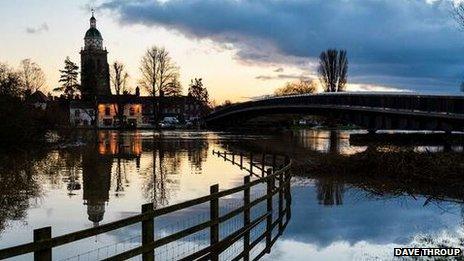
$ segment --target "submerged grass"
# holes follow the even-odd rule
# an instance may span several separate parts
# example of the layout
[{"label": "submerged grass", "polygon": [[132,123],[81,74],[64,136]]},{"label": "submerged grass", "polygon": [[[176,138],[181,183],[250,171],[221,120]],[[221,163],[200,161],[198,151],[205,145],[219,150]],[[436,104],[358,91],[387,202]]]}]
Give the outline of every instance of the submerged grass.
[{"label": "submerged grass", "polygon": [[374,194],[381,196],[388,195],[424,195],[430,200],[437,199],[448,199],[453,201],[464,202],[464,153],[450,152],[418,152],[411,149],[400,149],[392,147],[383,147],[365,150],[365,152],[350,155],[328,154],[307,161],[300,161],[298,174],[317,178],[331,179],[335,181],[360,187]]}]

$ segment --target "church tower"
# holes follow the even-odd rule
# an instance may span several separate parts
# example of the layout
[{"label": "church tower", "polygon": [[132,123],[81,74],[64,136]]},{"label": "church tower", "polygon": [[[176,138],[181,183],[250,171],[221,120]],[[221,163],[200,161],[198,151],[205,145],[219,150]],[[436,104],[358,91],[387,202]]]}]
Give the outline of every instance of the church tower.
[{"label": "church tower", "polygon": [[109,65],[107,61],[107,56],[108,52],[103,47],[103,39],[100,33],[96,27],[96,20],[92,10],[92,16],[90,19],[90,26],[85,35],[85,45],[81,52],[81,77],[82,97],[85,99],[91,99],[96,96],[105,95],[111,95],[109,71]]}]

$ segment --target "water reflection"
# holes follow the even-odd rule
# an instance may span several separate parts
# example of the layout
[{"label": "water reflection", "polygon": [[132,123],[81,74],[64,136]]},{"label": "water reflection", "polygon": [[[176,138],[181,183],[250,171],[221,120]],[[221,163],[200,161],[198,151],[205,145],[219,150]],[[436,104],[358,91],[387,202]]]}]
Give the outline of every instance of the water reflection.
[{"label": "water reflection", "polygon": [[317,197],[319,204],[326,205],[324,206],[338,205],[342,205],[343,203],[343,196],[345,188],[343,183],[334,182],[334,181],[327,179],[320,179],[316,181],[316,185]]},{"label": "water reflection", "polygon": [[[160,207],[208,194],[210,185],[217,183],[224,189],[242,183],[244,173],[238,168],[212,155],[212,150],[226,150],[246,153],[269,153],[291,155],[296,165],[296,169],[303,177],[293,186],[292,219],[284,235],[276,245],[276,252],[283,256],[271,255],[277,259],[284,260],[292,257],[284,248],[295,249],[300,244],[316,254],[356,253],[363,245],[377,253],[394,245],[411,244],[418,235],[438,233],[443,230],[453,234],[460,229],[463,221],[462,212],[463,189],[459,182],[448,183],[438,180],[434,183],[392,178],[391,173],[406,166],[386,164],[396,161],[395,155],[413,157],[422,162],[426,163],[420,171],[427,173],[442,169],[445,164],[452,170],[454,165],[446,162],[451,161],[458,162],[462,144],[454,143],[450,146],[431,140],[416,142],[406,149],[400,144],[388,141],[371,140],[365,136],[353,137],[364,132],[313,130],[300,130],[275,136],[198,132],[124,132],[108,131],[98,132],[96,136],[88,134],[85,145],[13,155],[3,155],[0,159],[0,229],[1,233],[0,248],[29,241],[34,228],[53,225],[55,235],[66,233],[140,213],[140,205],[151,202]],[[116,241],[128,235],[122,234],[99,237],[99,244]],[[353,166],[368,166],[355,173],[349,172]],[[384,152],[390,152],[386,158]]]},{"label": "water reflection", "polygon": [[210,185],[219,183],[223,189],[237,185],[244,180],[240,170],[225,171],[227,164],[220,160],[208,158],[212,149],[221,149],[217,143],[218,134],[205,132],[201,133],[175,132],[160,133],[152,132],[129,132],[103,131],[93,135],[87,132],[80,135],[71,134],[70,142],[55,149],[46,149],[29,153],[17,153],[13,155],[3,155],[0,159],[0,239],[0,248],[29,241],[33,229],[50,225],[54,227],[54,234],[66,233],[112,221],[138,213],[142,204],[151,202],[160,207],[208,194]]},{"label": "water reflection", "polygon": [[[0,233],[9,227],[11,221],[21,221],[26,217],[28,208],[35,207],[37,202],[40,198],[43,192],[38,180],[33,174],[41,166],[34,164],[35,160],[42,158],[42,155],[33,156],[27,153],[16,156],[14,155],[3,155],[0,161],[0,173],[3,173],[0,176]],[[15,164],[18,162],[26,162],[29,164]]]},{"label": "water reflection", "polygon": [[[109,194],[111,183],[111,172],[113,161],[113,157],[117,150],[112,150],[116,147],[112,147],[108,154],[102,153],[100,146],[98,151],[91,146],[84,151],[82,162],[83,188],[83,201],[87,208],[88,219],[96,226],[102,221],[105,211],[105,205],[109,198]],[[112,142],[108,143],[112,145]]]}]

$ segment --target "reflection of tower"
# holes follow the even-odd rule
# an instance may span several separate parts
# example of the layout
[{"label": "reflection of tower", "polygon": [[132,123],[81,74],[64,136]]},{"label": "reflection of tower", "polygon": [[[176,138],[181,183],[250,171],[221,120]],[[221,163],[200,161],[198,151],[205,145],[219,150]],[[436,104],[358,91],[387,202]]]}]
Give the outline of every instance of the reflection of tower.
[{"label": "reflection of tower", "polygon": [[330,131],[329,142],[329,147],[328,152],[331,153],[335,154],[339,154],[340,150],[339,141],[340,143],[340,136],[338,132],[334,130],[332,130]]},{"label": "reflection of tower", "polygon": [[317,194],[317,198],[319,202],[319,204],[326,205],[342,205],[343,201],[344,185],[340,183],[335,182],[328,180],[319,180],[316,182]]},{"label": "reflection of tower", "polygon": [[83,157],[82,165],[83,171],[83,194],[84,204],[87,205],[87,209],[88,219],[93,222],[94,225],[98,225],[101,220],[102,222],[105,211],[105,204],[109,199],[109,193],[111,182],[111,171],[112,161],[110,157],[105,157],[98,154],[97,150],[93,149],[94,150],[87,150]]}]

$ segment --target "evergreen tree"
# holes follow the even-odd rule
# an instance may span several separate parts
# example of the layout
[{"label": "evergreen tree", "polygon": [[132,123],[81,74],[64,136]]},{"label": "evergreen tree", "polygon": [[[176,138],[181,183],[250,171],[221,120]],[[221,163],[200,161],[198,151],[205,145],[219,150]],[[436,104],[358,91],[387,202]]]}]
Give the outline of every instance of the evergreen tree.
[{"label": "evergreen tree", "polygon": [[194,78],[196,79],[192,79],[188,90],[188,95],[194,98],[201,103],[202,111],[203,117],[207,112],[208,114],[209,106],[209,95],[207,89],[203,86],[202,79],[200,78]]},{"label": "evergreen tree", "polygon": [[67,57],[65,61],[65,66],[63,70],[59,70],[61,74],[59,82],[63,85],[54,89],[54,91],[58,91],[63,92],[63,93],[68,99],[72,99],[79,91],[80,93],[80,86],[78,82],[78,76],[79,72],[78,71],[79,67]]}]

